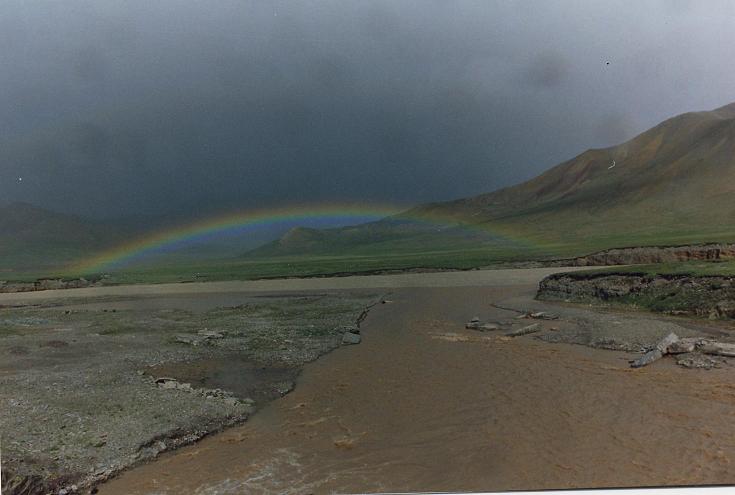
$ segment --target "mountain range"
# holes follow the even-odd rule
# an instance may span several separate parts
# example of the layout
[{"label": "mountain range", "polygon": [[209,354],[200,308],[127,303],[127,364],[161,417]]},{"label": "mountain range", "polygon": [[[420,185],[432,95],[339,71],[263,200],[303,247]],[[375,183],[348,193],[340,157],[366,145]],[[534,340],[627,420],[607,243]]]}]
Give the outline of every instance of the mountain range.
[{"label": "mountain range", "polygon": [[[477,196],[451,201],[426,204],[378,221],[354,226],[325,229],[297,227],[260,247],[228,245],[226,249],[197,249],[195,254],[202,257],[247,251],[243,256],[249,260],[321,256],[360,257],[411,256],[415,254],[442,253],[449,257],[469,252],[480,253],[485,260],[502,260],[576,256],[611,247],[684,244],[735,240],[735,103],[710,111],[685,113],[667,120],[620,145],[599,149],[590,149],[528,181]],[[123,219],[103,221],[53,212],[24,203],[0,204],[0,273],[30,267],[44,269],[84,257],[166,225],[167,219]]]}]

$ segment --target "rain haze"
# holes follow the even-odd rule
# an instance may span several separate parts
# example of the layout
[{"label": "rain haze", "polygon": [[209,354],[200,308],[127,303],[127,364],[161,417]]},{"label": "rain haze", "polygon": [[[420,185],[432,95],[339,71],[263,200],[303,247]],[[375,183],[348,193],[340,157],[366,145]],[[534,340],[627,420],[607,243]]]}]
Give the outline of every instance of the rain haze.
[{"label": "rain haze", "polygon": [[404,206],[480,194],[525,180],[586,149],[617,144],[672,115],[688,111],[709,109],[735,101],[735,72],[730,63],[735,5],[730,2],[523,2],[355,1],[85,2],[74,0],[66,2],[5,1],[0,16],[0,200],[27,202],[53,210],[101,217],[146,214],[198,214],[236,208],[265,208],[282,204],[350,201]]}]

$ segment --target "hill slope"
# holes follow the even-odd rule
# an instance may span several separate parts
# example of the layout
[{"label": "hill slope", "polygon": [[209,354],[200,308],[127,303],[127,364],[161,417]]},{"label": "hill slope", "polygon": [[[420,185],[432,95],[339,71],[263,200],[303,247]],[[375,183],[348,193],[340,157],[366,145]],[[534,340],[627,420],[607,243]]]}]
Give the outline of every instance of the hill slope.
[{"label": "hill slope", "polygon": [[251,256],[376,253],[381,251],[398,252],[473,248],[494,250],[499,259],[518,257],[570,256],[611,247],[735,240],[735,103],[710,111],[688,113],[669,119],[623,144],[609,148],[589,150],[524,183],[466,199],[420,206],[395,217],[362,226],[321,231],[294,232],[253,252]]},{"label": "hill slope", "polygon": [[[131,240],[193,222],[192,218],[184,215],[148,216],[129,216],[101,220],[55,212],[26,203],[15,202],[11,203],[0,203],[0,280],[22,278],[31,279],[37,276],[55,276],[65,271],[68,265],[91,257],[105,249],[121,245]],[[182,261],[224,259],[236,257],[246,246],[255,246],[282,234],[283,230],[276,232],[265,231],[247,235],[207,239],[184,246],[170,252],[163,252],[148,259],[154,263],[162,260],[172,265]]]},{"label": "hill slope", "polygon": [[71,215],[57,213],[25,203],[17,203],[0,204],[0,275],[20,269],[51,267],[79,257],[124,238],[125,230]]}]

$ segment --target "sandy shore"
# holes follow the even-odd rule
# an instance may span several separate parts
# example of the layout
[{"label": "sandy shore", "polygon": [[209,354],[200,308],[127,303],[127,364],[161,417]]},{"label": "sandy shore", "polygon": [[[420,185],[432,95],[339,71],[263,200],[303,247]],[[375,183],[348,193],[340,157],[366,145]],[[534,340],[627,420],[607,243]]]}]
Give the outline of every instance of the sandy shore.
[{"label": "sandy shore", "polygon": [[[632,353],[541,341],[530,335],[514,339],[463,329],[463,322],[474,315],[489,319],[509,319],[516,314],[491,304],[531,304],[537,281],[549,270],[530,270],[429,274],[419,276],[457,277],[455,287],[401,288],[394,291],[392,303],[375,307],[363,325],[363,343],[338,350],[306,366],[293,392],[263,408],[242,427],[233,428],[132,470],[100,487],[101,494],[170,493],[324,493],[339,492],[487,490],[734,483],[735,479],[735,441],[730,430],[735,411],[735,369],[728,364],[710,371],[679,368],[670,360],[662,360],[647,368],[632,370],[627,365]],[[623,328],[653,335],[676,323],[644,315],[607,313],[599,325]],[[562,321],[553,324],[585,331],[597,324],[577,308],[567,315],[561,307]],[[461,285],[461,277],[479,277]],[[553,332],[546,321],[545,334]]]}]

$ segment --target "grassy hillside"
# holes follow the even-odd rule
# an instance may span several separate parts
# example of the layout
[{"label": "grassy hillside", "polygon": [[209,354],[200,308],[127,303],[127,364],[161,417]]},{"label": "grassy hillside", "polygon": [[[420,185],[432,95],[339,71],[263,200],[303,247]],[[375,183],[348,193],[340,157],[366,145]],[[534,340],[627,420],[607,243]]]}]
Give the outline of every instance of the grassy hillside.
[{"label": "grassy hillside", "polygon": [[471,198],[420,206],[403,214],[364,226],[318,231],[293,231],[279,240],[250,253],[249,257],[272,258],[276,256],[399,253],[404,256],[429,250],[464,249],[486,249],[500,259],[524,257],[563,257],[579,255],[607,248],[640,245],[672,245],[713,241],[735,241],[735,103],[712,111],[688,113],[670,119],[627,142],[610,148],[589,150],[533,179],[518,185]]},{"label": "grassy hillside", "polygon": [[24,203],[8,203],[0,206],[0,278],[14,278],[13,273],[33,270],[41,272],[71,260],[76,259],[103,247],[123,240],[128,231],[72,215],[57,213]]}]

